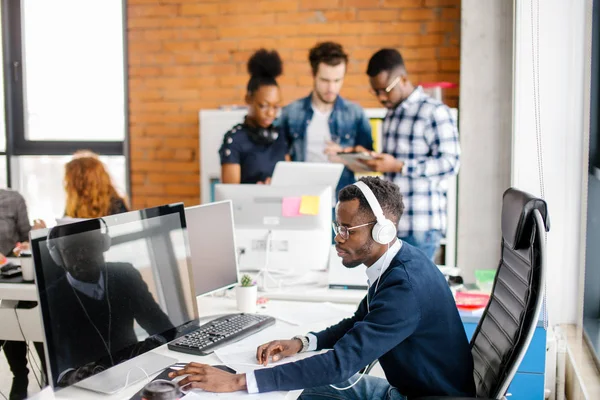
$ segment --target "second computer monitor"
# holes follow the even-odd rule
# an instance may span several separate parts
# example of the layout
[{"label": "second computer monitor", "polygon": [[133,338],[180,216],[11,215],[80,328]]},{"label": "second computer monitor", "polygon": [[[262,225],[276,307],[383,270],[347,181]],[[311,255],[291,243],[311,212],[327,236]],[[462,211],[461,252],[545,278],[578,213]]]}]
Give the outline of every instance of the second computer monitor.
[{"label": "second computer monitor", "polygon": [[190,249],[193,277],[196,296],[205,295],[209,293],[235,285],[238,281],[238,275],[232,205],[231,201],[224,201],[195,206],[187,207],[185,211]]},{"label": "second computer monitor", "polygon": [[[271,271],[301,274],[311,270],[323,270],[327,268],[330,244],[331,246],[332,192],[330,186],[289,186],[279,187],[270,185],[226,184],[217,184],[215,188],[216,200],[231,200],[233,204],[238,260],[240,270],[261,270],[265,268]],[[265,251],[269,242],[269,252]]]}]

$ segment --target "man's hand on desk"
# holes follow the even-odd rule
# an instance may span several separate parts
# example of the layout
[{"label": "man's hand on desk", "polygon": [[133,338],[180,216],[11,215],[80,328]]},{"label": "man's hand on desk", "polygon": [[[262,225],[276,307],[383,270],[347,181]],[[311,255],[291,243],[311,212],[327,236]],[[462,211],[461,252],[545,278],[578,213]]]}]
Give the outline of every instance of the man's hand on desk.
[{"label": "man's hand on desk", "polygon": [[233,392],[242,390],[246,390],[246,378],[245,374],[233,374],[211,366],[192,362],[188,364],[181,370],[169,373],[169,377],[173,378],[184,375],[189,375],[180,381],[179,384],[182,387],[187,386],[186,389],[199,388],[211,392]]},{"label": "man's hand on desk", "polygon": [[258,363],[267,366],[269,361],[269,358],[272,357],[272,361],[278,361],[286,357],[299,353],[302,348],[302,342],[298,339],[293,339],[291,340],[276,340],[262,345],[257,348],[257,359]]}]

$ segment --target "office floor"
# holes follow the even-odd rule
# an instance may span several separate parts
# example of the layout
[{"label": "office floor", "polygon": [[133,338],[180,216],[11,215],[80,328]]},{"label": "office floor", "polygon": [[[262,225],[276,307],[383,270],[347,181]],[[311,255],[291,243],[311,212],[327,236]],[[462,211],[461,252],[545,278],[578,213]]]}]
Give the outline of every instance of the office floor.
[{"label": "office floor", "polygon": [[[0,397],[1,399],[3,394],[7,398],[8,398],[10,391],[13,376],[11,372],[3,352],[0,351]],[[32,368],[30,368],[28,363],[28,367],[30,371],[29,376],[29,383],[28,392],[30,396],[36,394],[41,390],[37,384],[36,379],[32,372]],[[35,362],[40,363],[40,361],[35,354]],[[36,374],[37,374],[39,378],[39,371],[36,370]]]}]

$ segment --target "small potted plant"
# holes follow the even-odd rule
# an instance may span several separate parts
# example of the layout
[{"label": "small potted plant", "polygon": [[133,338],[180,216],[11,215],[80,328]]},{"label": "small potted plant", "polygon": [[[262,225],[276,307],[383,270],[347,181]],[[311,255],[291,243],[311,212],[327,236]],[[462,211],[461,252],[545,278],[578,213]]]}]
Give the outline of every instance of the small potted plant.
[{"label": "small potted plant", "polygon": [[257,285],[248,274],[244,274],[240,280],[240,284],[236,288],[236,293],[237,307],[239,311],[246,313],[256,313],[257,293]]}]

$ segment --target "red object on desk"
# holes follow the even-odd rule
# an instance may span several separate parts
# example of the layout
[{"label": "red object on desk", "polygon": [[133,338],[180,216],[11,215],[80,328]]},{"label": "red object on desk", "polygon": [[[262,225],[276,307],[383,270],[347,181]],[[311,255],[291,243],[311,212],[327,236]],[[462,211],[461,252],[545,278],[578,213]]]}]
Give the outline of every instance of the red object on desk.
[{"label": "red object on desk", "polygon": [[479,293],[457,292],[455,298],[456,304],[459,309],[464,310],[473,310],[480,309],[486,307],[491,295]]}]

